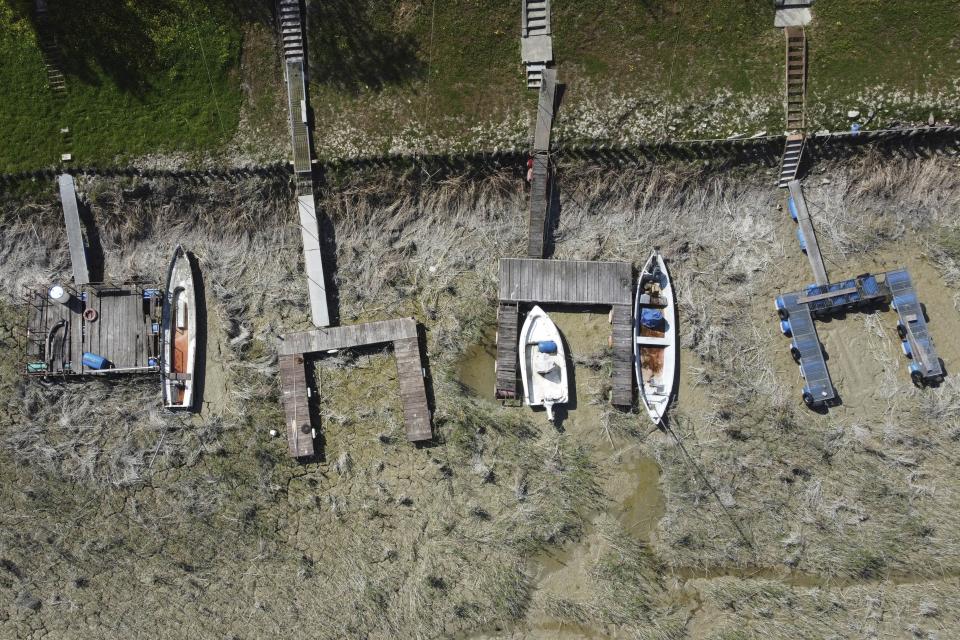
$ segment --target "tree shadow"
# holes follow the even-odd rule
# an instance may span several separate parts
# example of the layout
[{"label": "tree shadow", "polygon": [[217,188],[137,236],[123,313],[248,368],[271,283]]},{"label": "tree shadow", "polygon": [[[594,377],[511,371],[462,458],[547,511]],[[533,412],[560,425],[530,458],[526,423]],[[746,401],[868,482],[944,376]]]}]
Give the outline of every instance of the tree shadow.
[{"label": "tree shadow", "polygon": [[7,5],[22,19],[29,21],[33,25],[42,48],[64,74],[74,76],[84,83],[96,86],[101,85],[101,74],[108,76],[123,90],[139,95],[149,87],[146,77],[147,72],[158,69],[159,65],[156,48],[143,14],[147,10],[167,14],[175,13],[180,9],[166,0],[148,0],[138,3],[139,11],[123,0],[101,0],[96,3],[62,2],[50,2],[36,3],[47,6],[45,11],[38,11],[33,2],[6,0]]},{"label": "tree shadow", "polygon": [[311,74],[316,81],[355,93],[365,88],[378,90],[386,86],[424,77],[427,69],[417,56],[415,37],[379,26],[367,3],[348,0],[327,0],[310,4],[307,11],[308,24],[317,27],[307,29]]}]

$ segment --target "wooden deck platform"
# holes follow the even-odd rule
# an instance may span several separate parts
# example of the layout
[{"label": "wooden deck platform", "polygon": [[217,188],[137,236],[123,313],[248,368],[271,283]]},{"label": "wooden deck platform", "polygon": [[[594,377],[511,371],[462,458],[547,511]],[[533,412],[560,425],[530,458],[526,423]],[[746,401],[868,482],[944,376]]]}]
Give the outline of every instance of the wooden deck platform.
[{"label": "wooden deck platform", "polygon": [[543,304],[585,306],[608,306],[612,308],[612,320],[613,362],[611,403],[618,406],[631,406],[633,402],[633,386],[632,303],[633,281],[632,264],[619,262],[565,261],[507,258],[499,262],[499,308],[498,315],[496,395],[500,398],[519,397],[516,372],[518,352],[518,312],[520,304]]},{"label": "wooden deck platform", "polygon": [[286,334],[279,345],[282,398],[286,420],[290,456],[296,457],[313,456],[312,435],[309,446],[302,441],[305,434],[312,433],[308,400],[312,393],[304,369],[309,364],[306,359],[311,355],[343,349],[390,343],[394,346],[407,438],[411,442],[429,440],[432,436],[431,417],[426,393],[425,370],[422,362],[416,321],[410,317]]},{"label": "wooden deck platform", "polygon": [[80,223],[78,203],[76,197],[74,177],[68,174],[63,174],[58,179],[59,189],[64,215],[65,224],[70,252],[75,285],[79,286],[88,284],[90,280],[85,246]]},{"label": "wooden deck platform", "polygon": [[520,258],[504,258],[499,261],[499,298],[501,302],[550,303],[591,306],[632,305],[632,267],[630,263],[616,262],[543,260]]},{"label": "wooden deck platform", "polygon": [[[159,371],[159,326],[162,295],[158,289],[138,284],[113,286],[98,284],[90,284],[77,288],[68,288],[72,299],[67,305],[51,300],[48,287],[27,290],[28,318],[26,359],[26,373],[37,375],[93,375],[154,372]],[[96,370],[83,366],[82,359],[84,351],[102,356],[112,365],[109,369]],[[96,310],[96,320],[85,319],[83,313],[89,309]]]}]

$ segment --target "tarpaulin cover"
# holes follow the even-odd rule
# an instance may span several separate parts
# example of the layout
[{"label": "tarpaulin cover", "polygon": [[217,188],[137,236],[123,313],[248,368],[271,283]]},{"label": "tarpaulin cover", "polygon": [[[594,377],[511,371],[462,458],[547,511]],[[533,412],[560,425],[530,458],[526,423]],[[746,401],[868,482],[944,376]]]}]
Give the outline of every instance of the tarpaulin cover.
[{"label": "tarpaulin cover", "polygon": [[646,327],[657,330],[662,330],[665,324],[665,320],[663,314],[660,310],[651,308],[644,308],[641,312],[641,324]]}]

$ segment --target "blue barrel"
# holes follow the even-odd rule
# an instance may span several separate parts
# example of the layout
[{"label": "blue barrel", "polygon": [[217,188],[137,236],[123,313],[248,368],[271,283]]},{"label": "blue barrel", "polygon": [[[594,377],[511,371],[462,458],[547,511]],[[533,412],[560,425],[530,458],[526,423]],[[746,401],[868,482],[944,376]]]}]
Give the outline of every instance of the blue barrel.
[{"label": "blue barrel", "polygon": [[148,358],[148,366],[151,367],[157,367],[158,365],[158,359],[153,357],[149,357],[151,358]]},{"label": "blue barrel", "polygon": [[797,228],[797,236],[801,249],[803,253],[807,253],[807,243],[805,239],[801,228]]},{"label": "blue barrel", "polygon": [[903,340],[901,344],[903,352],[908,358],[912,358],[912,350],[908,340]]},{"label": "blue barrel", "polygon": [[540,341],[538,344],[538,348],[539,352],[548,354],[552,354],[557,353],[557,345],[554,341],[550,340]]},{"label": "blue barrel", "polygon": [[82,356],[82,362],[83,366],[90,369],[99,370],[109,368],[110,364],[108,360],[102,356],[94,353],[84,352]]},{"label": "blue barrel", "polygon": [[788,198],[788,208],[792,219],[796,222],[798,221],[798,215],[795,202],[792,196]]},{"label": "blue barrel", "polygon": [[780,320],[780,328],[784,336],[788,337],[792,337],[792,329],[789,320]]}]

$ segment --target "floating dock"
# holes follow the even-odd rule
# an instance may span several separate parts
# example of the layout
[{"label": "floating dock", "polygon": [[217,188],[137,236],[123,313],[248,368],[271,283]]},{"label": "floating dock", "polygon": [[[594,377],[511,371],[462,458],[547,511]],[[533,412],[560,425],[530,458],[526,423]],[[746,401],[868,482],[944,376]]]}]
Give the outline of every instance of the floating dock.
[{"label": "floating dock", "polygon": [[613,387],[611,395],[611,403],[618,406],[631,406],[633,402],[632,297],[633,291],[632,264],[623,262],[557,261],[521,258],[506,258],[499,261],[499,302],[497,341],[497,381],[496,396],[502,398],[519,398],[516,374],[518,353],[517,330],[520,305],[536,304],[611,307],[613,327]]},{"label": "floating dock", "polygon": [[[41,376],[77,376],[159,372],[159,324],[163,298],[162,291],[149,285],[138,283],[121,285],[89,284],[76,288],[65,285],[28,289],[25,294],[28,317],[25,374]],[[106,359],[106,364],[97,366],[100,358]],[[96,356],[85,361],[84,354]]]},{"label": "floating dock", "polygon": [[407,439],[412,442],[428,440],[432,437],[431,417],[426,392],[425,371],[421,357],[418,331],[416,321],[410,317],[287,334],[283,337],[279,346],[282,399],[286,420],[290,456],[299,458],[314,456],[312,420],[309,409],[309,400],[313,394],[307,369],[309,356],[337,350],[390,343],[394,346]]},{"label": "floating dock", "polygon": [[909,367],[912,380],[918,385],[942,382],[945,373],[929,332],[923,310],[918,300],[909,274],[906,268],[886,273],[886,282],[891,294],[891,304],[899,315],[898,334],[903,341],[904,353],[913,360]]},{"label": "floating dock", "polygon": [[83,238],[75,189],[74,177],[68,174],[62,174],[58,180],[59,189],[64,215],[65,225],[70,252],[75,285],[80,286],[88,284],[90,280],[85,245]]}]

